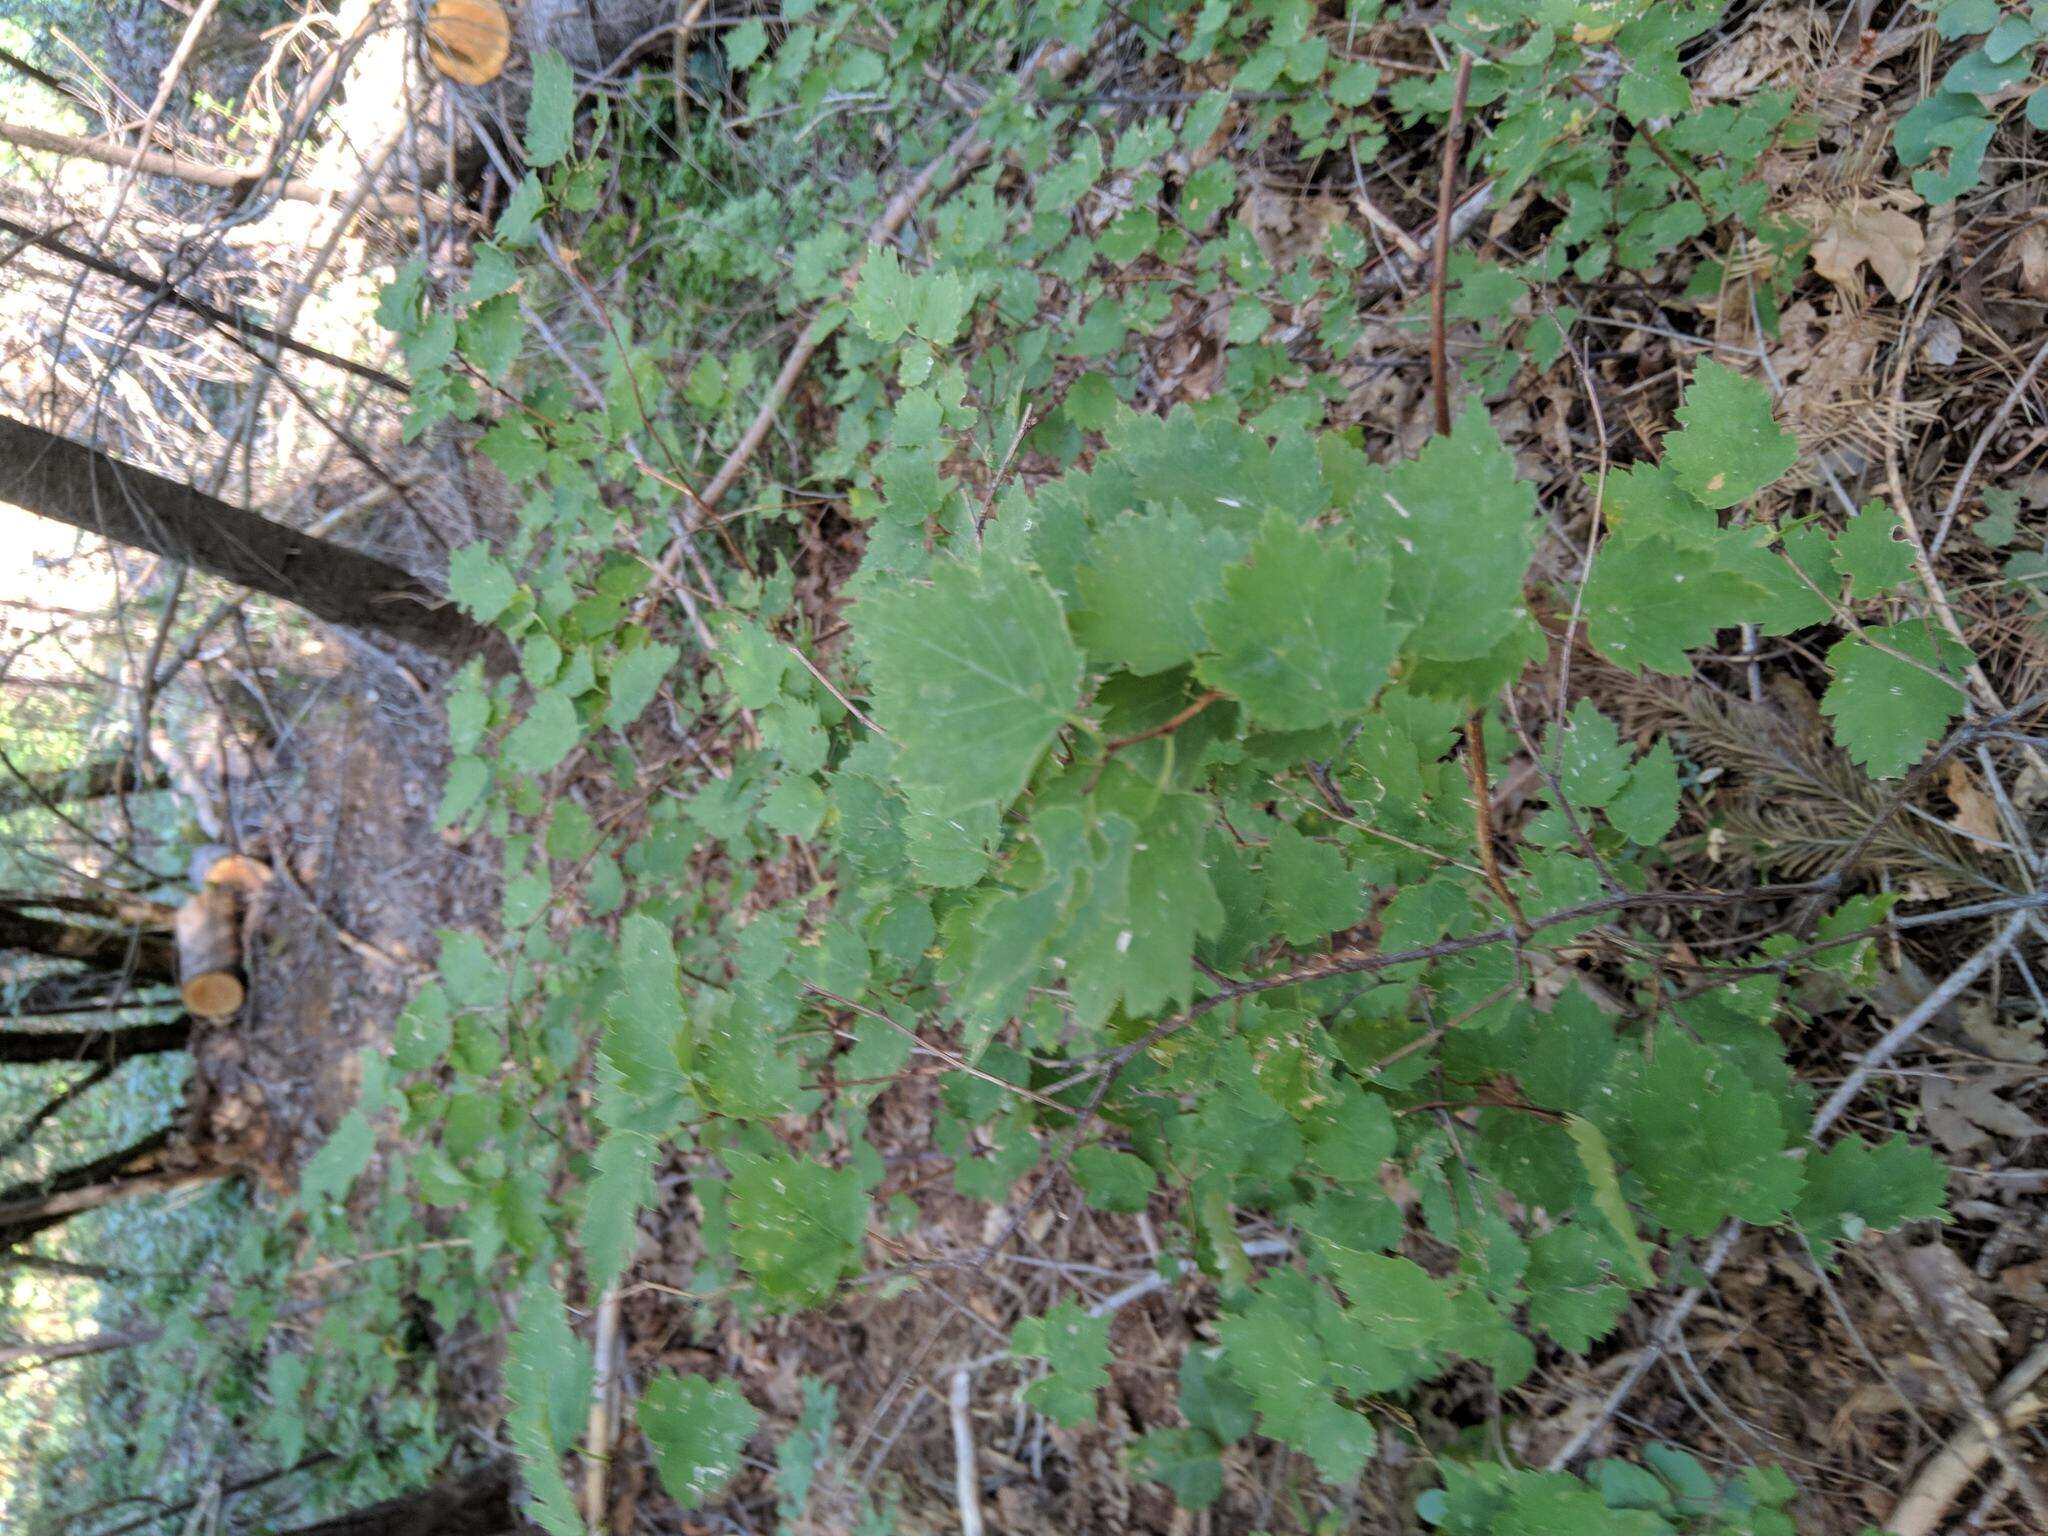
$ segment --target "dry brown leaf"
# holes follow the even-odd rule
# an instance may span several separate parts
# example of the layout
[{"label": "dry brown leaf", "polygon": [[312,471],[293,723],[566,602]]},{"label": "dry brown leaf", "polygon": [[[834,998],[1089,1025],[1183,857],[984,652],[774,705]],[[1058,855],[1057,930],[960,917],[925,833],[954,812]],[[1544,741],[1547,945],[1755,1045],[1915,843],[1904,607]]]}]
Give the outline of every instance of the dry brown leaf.
[{"label": "dry brown leaf", "polygon": [[459,84],[473,86],[489,83],[501,74],[510,56],[512,33],[509,19],[501,0],[436,0],[426,22],[426,49],[430,63],[442,74]]},{"label": "dry brown leaf", "polygon": [[1277,272],[1289,271],[1301,256],[1318,252],[1331,229],[1345,220],[1346,205],[1339,199],[1328,197],[1299,197],[1268,186],[1256,186],[1244,200],[1243,214],[1263,255]]},{"label": "dry brown leaf", "polygon": [[1938,315],[1923,324],[1919,332],[1921,358],[1934,366],[1945,367],[1953,365],[1961,355],[1962,339],[1960,329],[1952,319]]},{"label": "dry brown leaf", "polygon": [[2023,292],[2033,298],[2048,299],[2048,225],[2036,222],[2021,232],[2013,241],[2018,266],[2020,286]]},{"label": "dry brown leaf", "polygon": [[1945,792],[1958,813],[1949,824],[1963,835],[1982,841],[1995,843],[2001,840],[2001,828],[1995,802],[1979,785],[1967,766],[1958,759],[1951,759],[1947,765]]},{"label": "dry brown leaf", "polygon": [[1922,1106],[1930,1133],[1953,1153],[1970,1153],[1999,1138],[2018,1140],[2048,1133],[2048,1128],[2015,1104],[1998,1096],[1998,1089],[2015,1085],[2027,1075],[2007,1070],[1989,1072],[1964,1081],[1930,1078],[1923,1081]]},{"label": "dry brown leaf", "polygon": [[1895,299],[1902,302],[1914,292],[1927,239],[1919,224],[1905,212],[1857,198],[1832,208],[1820,226],[1810,254],[1816,271],[1840,287],[1853,292],[1861,289],[1860,267],[1867,262]]},{"label": "dry brown leaf", "polygon": [[1963,1034],[1995,1060],[2032,1065],[2048,1059],[2048,1048],[2042,1044],[2038,1022],[2030,1029],[2008,1027],[1996,1021],[1991,1003],[1979,1002],[1960,1009]]}]

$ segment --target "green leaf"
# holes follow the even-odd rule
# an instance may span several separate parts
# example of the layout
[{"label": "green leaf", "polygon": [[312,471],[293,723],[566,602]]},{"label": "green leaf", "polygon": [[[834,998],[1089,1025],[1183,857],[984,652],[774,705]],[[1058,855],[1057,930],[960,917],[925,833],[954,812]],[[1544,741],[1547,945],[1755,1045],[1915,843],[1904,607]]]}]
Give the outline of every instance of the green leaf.
[{"label": "green leaf", "polygon": [[1659,534],[1628,541],[1613,540],[1599,551],[1586,589],[1584,605],[1591,644],[1615,664],[1631,672],[1645,668],[1675,677],[1690,677],[1692,669],[1687,650],[1711,646],[1719,630],[1741,622],[1739,615],[1766,596],[1762,588],[1744,577],[1708,565],[1699,554]]},{"label": "green leaf", "polygon": [[374,1147],[374,1133],[363,1112],[359,1108],[345,1116],[334,1132],[305,1164],[300,1180],[299,1203],[306,1208],[344,1196],[366,1166]]},{"label": "green leaf", "polygon": [[1193,989],[1193,952],[1197,937],[1219,932],[1225,916],[1205,865],[1204,844],[1213,814],[1210,802],[1190,794],[1158,794],[1121,767],[1108,774],[1096,797],[1107,812],[1100,825],[1108,848],[1093,874],[1089,903],[1076,914],[1062,943],[1070,993],[1077,1009],[1090,1019],[1104,1019],[1119,1000],[1127,1012],[1139,1017],[1171,1002],[1186,1003]]},{"label": "green leaf", "polygon": [[1769,393],[1763,386],[1708,358],[1699,364],[1677,414],[1682,429],[1664,439],[1664,462],[1682,487],[1711,508],[1737,505],[1790,470],[1798,458],[1798,441],[1779,427],[1773,416]]},{"label": "green leaf", "polygon": [[757,17],[750,17],[727,34],[724,50],[728,65],[736,74],[749,70],[766,52],[770,41],[765,24]]},{"label": "green leaf", "polygon": [[1098,1210],[1132,1213],[1144,1211],[1156,1182],[1152,1169],[1143,1159],[1096,1144],[1091,1144],[1080,1149],[1073,1157],[1072,1169],[1089,1205]]},{"label": "green leaf", "polygon": [[893,246],[873,246],[859,273],[850,306],[853,319],[873,340],[887,344],[898,340],[916,323],[921,309],[917,278],[904,270]]},{"label": "green leaf", "polygon": [[561,1470],[561,1455],[576,1443],[589,1402],[593,1372],[590,1357],[571,1332],[561,1296],[537,1273],[526,1288],[506,1357],[504,1372],[508,1434],[518,1454],[531,1499],[526,1511],[554,1536],[582,1536],[583,1524],[574,1497]]},{"label": "green leaf", "polygon": [[1358,924],[1367,914],[1359,877],[1349,867],[1340,848],[1305,837],[1289,824],[1274,824],[1262,863],[1267,901],[1283,937],[1296,946],[1318,942],[1332,932]]},{"label": "green leaf", "polygon": [[1129,1465],[1138,1474],[1167,1486],[1179,1507],[1198,1510],[1209,1507],[1222,1495],[1223,1471],[1216,1442],[1199,1429],[1167,1428],[1147,1433],[1133,1441],[1127,1453]]},{"label": "green leaf", "polygon": [[1799,1226],[1822,1249],[1837,1241],[1853,1240],[1865,1230],[1891,1231],[1909,1222],[1939,1217],[1945,1210],[1949,1172],[1928,1147],[1915,1146],[1899,1135],[1875,1147],[1851,1134],[1809,1160],[1805,1188],[1793,1216]]},{"label": "green leaf", "polygon": [[1677,823],[1680,791],[1676,757],[1668,739],[1660,737],[1633,766],[1626,784],[1607,804],[1604,811],[1610,824],[1639,846],[1655,847]]},{"label": "green leaf", "polygon": [[545,774],[559,765],[577,744],[581,731],[574,704],[566,694],[556,689],[546,689],[537,695],[527,715],[505,738],[502,748],[506,763],[515,770],[532,775]]},{"label": "green leaf", "polygon": [[[1372,1423],[1336,1402],[1329,1377],[1328,1351],[1315,1326],[1319,1295],[1312,1282],[1297,1272],[1285,1271],[1265,1277],[1244,1313],[1219,1319],[1217,1327],[1233,1377],[1251,1394],[1262,1433],[1308,1453],[1325,1480],[1341,1486],[1356,1480],[1372,1451],[1375,1439]],[[1327,1296],[1320,1298],[1323,1309],[1330,1306]]]},{"label": "green leaf", "polygon": [[593,1173],[584,1191],[585,1205],[577,1233],[591,1286],[600,1291],[622,1275],[638,1241],[637,1215],[654,1200],[655,1140],[631,1128],[606,1128],[593,1154]]},{"label": "green leaf", "polygon": [[858,1269],[865,1242],[868,1203],[857,1168],[830,1169],[782,1154],[760,1157],[734,1151],[723,1156],[732,1174],[729,1189],[733,1252],[767,1299],[809,1306],[828,1301],[842,1277]]},{"label": "green leaf", "polygon": [[1049,1365],[1048,1373],[1024,1387],[1022,1398],[1060,1425],[1071,1426],[1095,1419],[1095,1391],[1108,1383],[1108,1317],[1093,1317],[1077,1303],[1068,1299],[1039,1317],[1026,1317],[1017,1324],[1009,1344],[1013,1357],[1043,1357]]},{"label": "green leaf", "polygon": [[1196,607],[1222,594],[1224,567],[1241,552],[1240,542],[1225,530],[1209,531],[1184,508],[1119,517],[1098,531],[1076,574],[1078,609],[1072,616],[1074,635],[1095,659],[1144,676],[1188,662],[1206,642]]},{"label": "green leaf", "polygon": [[1654,1053],[1634,1082],[1618,1094],[1606,1131],[1643,1187],[1645,1208],[1666,1227],[1688,1236],[1705,1236],[1730,1215],[1754,1225],[1770,1225],[1784,1216],[1798,1195],[1802,1180],[1801,1166],[1784,1154],[1782,1123],[1774,1099],[1750,1085],[1723,1057],[1670,1028],[1654,1037]]},{"label": "green leaf", "polygon": [[1898,777],[1923,757],[1929,745],[1944,735],[1967,701],[1964,691],[1947,676],[1960,676],[1971,660],[1969,650],[1925,621],[1909,621],[1845,637],[1829,650],[1826,660],[1833,679],[1819,706],[1833,720],[1835,739],[1853,759],[1879,778]]},{"label": "green leaf", "polygon": [[524,342],[525,324],[516,295],[502,294],[480,305],[463,318],[457,329],[458,342],[463,356],[475,365],[491,382],[502,382],[519,356]]},{"label": "green leaf", "polygon": [[1251,1433],[1254,1421],[1254,1406],[1250,1395],[1232,1378],[1220,1347],[1191,1343],[1183,1354],[1179,1370],[1179,1408],[1187,1423],[1218,1442],[1229,1445]]},{"label": "green leaf", "polygon": [[1911,546],[1901,537],[1902,528],[1896,513],[1882,499],[1871,499],[1834,539],[1833,562],[1835,568],[1852,582],[1850,598],[1860,600],[1880,595],[1899,586],[1913,574],[1914,558]]},{"label": "green leaf", "polygon": [[527,115],[525,146],[528,163],[537,168],[549,167],[565,157],[571,146],[575,93],[572,69],[561,53],[548,48],[535,55],[532,62],[533,84]]},{"label": "green leaf", "polygon": [[678,961],[668,929],[651,915],[636,912],[621,923],[618,941],[618,986],[606,1003],[602,1049],[626,1094],[646,1105],[666,1101],[681,1091],[686,1083],[677,1047],[686,1022],[678,977]]},{"label": "green leaf", "polygon": [[1618,728],[1587,698],[1574,707],[1569,728],[1549,748],[1557,754],[1559,784],[1567,801],[1575,808],[1597,809],[1608,805],[1622,789],[1630,774],[1629,753],[1621,744]]},{"label": "green leaf", "polygon": [[529,172],[509,196],[497,222],[495,233],[500,245],[521,246],[530,241],[534,228],[545,205],[545,196],[538,177]]},{"label": "green leaf", "polygon": [[1068,636],[1058,600],[1041,578],[1011,564],[937,562],[930,584],[900,586],[866,598],[854,610],[854,625],[868,658],[875,720],[900,748],[895,772],[925,807],[938,813],[1011,800],[1024,788],[1039,758],[1078,700],[1083,659]]},{"label": "green leaf", "polygon": [[1346,490],[1341,464],[1353,451],[1325,445],[1325,466],[1342,502],[1348,502],[1367,547],[1388,557],[1392,567],[1392,613],[1412,627],[1403,647],[1413,655],[1447,662],[1482,658],[1508,636],[1525,612],[1522,589],[1539,530],[1534,487],[1516,475],[1513,457],[1502,445],[1485,409],[1475,403],[1460,416],[1450,436],[1432,438],[1414,459],[1360,476],[1355,489]]},{"label": "green leaf", "polygon": [[1255,722],[1279,730],[1307,729],[1364,712],[1387,679],[1398,643],[1407,627],[1389,614],[1390,567],[1382,561],[1360,559],[1351,549],[1275,515],[1266,521],[1246,561],[1229,567],[1224,574],[1225,596],[1202,607],[1201,620],[1215,654],[1197,666],[1203,681],[1237,698]]},{"label": "green leaf", "polygon": [[651,1449],[663,1488],[685,1509],[696,1509],[726,1484],[739,1467],[744,1447],[759,1426],[760,1416],[732,1382],[713,1383],[702,1376],[666,1374],[655,1377],[641,1395],[635,1418]]},{"label": "green leaf", "polygon": [[1582,1352],[1613,1329],[1628,1305],[1629,1289],[1612,1281],[1612,1248],[1584,1222],[1571,1222],[1534,1235],[1529,1244],[1530,1262],[1523,1279],[1529,1294],[1529,1323],[1572,1352]]},{"label": "green leaf", "polygon": [[483,540],[456,549],[450,556],[448,577],[451,596],[468,616],[481,623],[490,623],[509,607],[518,594],[518,584]]},{"label": "green leaf", "polygon": [[623,654],[614,662],[607,684],[609,696],[606,723],[616,730],[623,730],[637,719],[652,700],[662,681],[680,660],[681,652],[676,645],[662,643],[643,646]]},{"label": "green leaf", "polygon": [[1578,1115],[1567,1116],[1565,1128],[1593,1190],[1593,1207],[1612,1229],[1628,1261],[1623,1278],[1636,1287],[1647,1286],[1654,1280],[1648,1252],[1638,1236],[1634,1218],[1623,1198],[1616,1169],[1606,1141],[1597,1126]]},{"label": "green leaf", "polygon": [[2021,499],[2017,493],[2003,488],[1986,487],[1980,495],[1986,512],[1971,528],[1971,532],[1982,542],[1992,549],[2003,549],[2012,543],[2019,534],[2018,521],[2021,509]]}]

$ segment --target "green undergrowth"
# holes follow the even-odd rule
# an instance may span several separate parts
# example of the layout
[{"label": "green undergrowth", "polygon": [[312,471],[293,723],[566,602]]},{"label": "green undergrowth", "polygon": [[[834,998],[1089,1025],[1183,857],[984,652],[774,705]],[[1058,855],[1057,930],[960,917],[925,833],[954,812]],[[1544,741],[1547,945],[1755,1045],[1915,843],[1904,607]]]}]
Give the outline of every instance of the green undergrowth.
[{"label": "green undergrowth", "polygon": [[[1122,1445],[1131,1470],[1197,1510],[1225,1495],[1224,1449],[1254,1436],[1299,1453],[1302,1518],[1341,1530],[1364,1471],[1436,1383],[1487,1378],[1502,1395],[1604,1345],[1731,1221],[1799,1232],[1816,1251],[1942,1212],[1945,1170],[1906,1140],[1812,1133],[1817,1099],[1786,1060],[1810,1014],[1862,980],[1889,897],[1822,890],[1801,925],[1674,967],[1647,892],[1680,889],[1670,845],[1699,772],[1668,740],[1638,742],[1588,698],[1517,735],[1503,691],[1558,666],[1532,608],[1623,670],[1680,677],[1738,633],[1799,636],[1826,659],[1822,710],[1841,749],[1878,779],[1908,773],[1966,712],[1965,650],[1936,618],[1894,507],[1842,510],[1804,491],[1766,382],[1708,358],[1689,364],[1662,443],[1560,492],[1595,510],[1590,561],[1534,568],[1545,515],[1491,408],[1524,380],[1573,367],[1583,296],[1610,278],[1737,294],[1768,322],[1801,277],[1803,232],[1774,218],[1759,162],[1808,136],[1789,93],[1695,105],[1687,71],[1720,8],[1610,0],[1476,0],[1421,37],[1378,4],[896,4],[797,7],[729,29],[691,78],[728,86],[745,117],[675,124],[666,74],[579,102],[566,67],[541,59],[523,146],[532,172],[452,288],[407,267],[383,305],[417,381],[411,428],[470,432],[521,497],[516,529],[453,556],[455,599],[515,642],[517,671],[455,680],[443,824],[503,849],[501,928],[443,935],[440,965],[299,1197],[316,1242],[394,1250],[321,1345],[339,1361],[317,1380],[273,1383],[273,1433],[325,1443],[399,1374],[375,1323],[421,1307],[442,1331],[509,1327],[508,1430],[545,1529],[581,1530],[573,1470],[593,1377],[585,1314],[630,1271],[662,1165],[685,1169],[703,1257],[684,1311],[745,1322],[901,1284],[873,1234],[917,1228],[869,1136],[869,1109],[919,1050],[946,1063],[930,1135],[973,1200],[1083,1202],[1113,1222],[1149,1212],[1175,1279],[1195,1269],[1216,1296],[1215,1338],[1179,1363],[1179,1419]],[[1245,212],[1256,179],[1405,154],[1433,169],[1460,53],[1474,54],[1462,181],[1541,208],[1527,255],[1451,257],[1465,404],[1449,433],[1387,463],[1345,413],[1344,367],[1377,315],[1426,316],[1372,286],[1378,255],[1349,222],[1276,268]],[[1667,1444],[1560,1472],[1502,1462],[1499,1438],[1424,1445],[1412,1515],[1452,1535],[1791,1531],[1788,1471]],[[718,1499],[761,1419],[736,1384],[658,1372],[635,1410],[667,1495],[687,1507]],[[1090,1425],[1117,1359],[1108,1319],[1074,1299],[1015,1321],[1010,1347],[1025,1407],[1061,1425]],[[803,327],[825,339],[795,404],[686,559],[693,504]],[[1543,773],[1496,890],[1484,875],[1464,754],[1470,716],[1497,764],[1529,748]],[[1145,392],[1148,348],[1193,306],[1225,314],[1217,388],[1159,414]],[[996,155],[940,189],[901,238],[869,250],[858,233],[972,112]],[[863,531],[842,637],[798,593],[797,530],[824,517]],[[844,1486],[823,1393],[779,1458],[784,1519]],[[381,1128],[396,1131],[367,1238],[340,1206]],[[1053,41],[1092,51],[1065,80],[1016,84],[1015,62]],[[1197,83],[1165,109],[1118,103],[1116,70]]]}]

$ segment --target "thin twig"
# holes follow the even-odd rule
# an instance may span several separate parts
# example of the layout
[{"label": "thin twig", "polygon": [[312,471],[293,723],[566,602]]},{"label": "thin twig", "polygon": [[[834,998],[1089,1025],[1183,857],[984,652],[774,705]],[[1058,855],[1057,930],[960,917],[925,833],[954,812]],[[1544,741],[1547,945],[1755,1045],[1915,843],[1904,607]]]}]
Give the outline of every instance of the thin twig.
[{"label": "thin twig", "polygon": [[954,1372],[950,1385],[949,1404],[955,1460],[955,1486],[962,1536],[983,1536],[984,1529],[981,1508],[975,1445],[969,1411],[971,1396],[971,1373],[963,1368]]}]

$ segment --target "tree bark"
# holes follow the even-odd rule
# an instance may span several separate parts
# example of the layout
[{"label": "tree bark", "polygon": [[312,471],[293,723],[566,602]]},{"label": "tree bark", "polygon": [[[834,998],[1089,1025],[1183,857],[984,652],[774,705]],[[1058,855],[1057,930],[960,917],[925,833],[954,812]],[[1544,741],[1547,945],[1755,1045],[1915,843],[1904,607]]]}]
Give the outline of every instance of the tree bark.
[{"label": "tree bark", "polygon": [[0,950],[21,951],[59,959],[77,960],[100,968],[125,969],[139,982],[174,982],[176,978],[174,948],[167,935],[79,925],[29,915],[13,907],[0,905]]},{"label": "tree bark", "polygon": [[132,1145],[39,1181],[30,1181],[0,1191],[0,1252],[12,1247],[78,1213],[138,1195],[168,1190],[221,1177],[229,1170],[219,1165],[205,1164],[187,1167],[165,1167],[161,1160],[172,1136],[168,1126]]},{"label": "tree bark", "polygon": [[509,1464],[499,1461],[453,1477],[422,1490],[286,1533],[282,1536],[521,1536],[535,1529],[520,1517],[514,1502],[516,1483]]},{"label": "tree bark", "polygon": [[110,1065],[140,1056],[186,1049],[193,1022],[187,1015],[172,1020],[106,1029],[22,1030],[0,1030],[0,1063],[86,1063]]},{"label": "tree bark", "polygon": [[0,788],[0,815],[38,807],[73,803],[161,787],[162,773],[152,765],[149,778],[138,784],[133,761],[129,756],[98,759],[72,768],[37,771],[12,770],[13,785]]},{"label": "tree bark", "polygon": [[0,500],[290,602],[333,624],[377,631],[456,661],[500,647],[497,632],[470,620],[429,587],[401,569],[352,549],[302,533],[185,485],[29,425],[0,416]]}]

